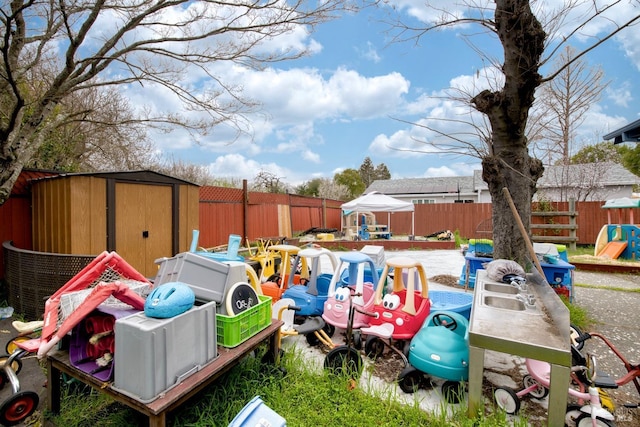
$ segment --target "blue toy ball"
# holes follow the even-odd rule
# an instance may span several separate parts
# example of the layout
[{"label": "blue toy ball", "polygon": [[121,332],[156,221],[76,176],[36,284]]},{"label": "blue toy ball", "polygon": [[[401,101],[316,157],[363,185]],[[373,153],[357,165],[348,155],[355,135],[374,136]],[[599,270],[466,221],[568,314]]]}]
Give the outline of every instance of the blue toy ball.
[{"label": "blue toy ball", "polygon": [[183,313],[190,309],[195,304],[195,295],[193,291],[187,284],[180,282],[167,282],[157,287],[150,293],[145,301],[144,312],[146,316],[154,318],[171,318]]}]

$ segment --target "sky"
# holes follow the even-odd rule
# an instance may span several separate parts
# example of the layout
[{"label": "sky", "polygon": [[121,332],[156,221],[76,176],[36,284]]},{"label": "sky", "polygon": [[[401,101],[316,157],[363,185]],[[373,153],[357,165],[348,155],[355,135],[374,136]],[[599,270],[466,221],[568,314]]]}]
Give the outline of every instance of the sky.
[{"label": "sky", "polygon": [[[357,169],[368,156],[374,165],[385,164],[394,178],[468,176],[481,166],[478,158],[444,151],[443,138],[427,128],[453,135],[466,135],[464,139],[476,145],[477,139],[460,122],[470,118],[465,109],[447,96],[453,89],[462,88],[475,93],[495,81],[487,57],[501,57],[501,47],[495,39],[479,33],[479,28],[471,26],[455,27],[427,34],[420,39],[391,44],[388,24],[383,21],[391,5],[402,20],[423,26],[434,18],[419,0],[386,0],[386,10],[370,8],[321,25],[312,34],[302,31],[272,40],[263,49],[276,49],[298,45],[306,46],[312,53],[303,59],[273,64],[259,71],[222,64],[219,71],[230,83],[242,85],[246,94],[261,103],[261,112],[251,117],[252,135],[235,139],[223,125],[195,143],[184,131],[177,130],[168,134],[154,133],[149,135],[160,152],[175,159],[204,166],[217,178],[251,181],[259,171],[269,171],[293,187],[315,178],[330,178],[347,168]],[[604,43],[584,58],[589,65],[601,67],[609,84],[597,104],[592,105],[583,123],[576,131],[575,148],[602,141],[601,136],[640,118],[638,98],[640,86],[640,31],[637,25]],[[619,7],[608,14],[609,21],[595,21],[582,29],[570,44],[579,51],[611,28],[611,21],[620,22],[640,13],[639,2],[622,1]],[[179,105],[169,99],[167,94],[146,86],[144,90],[134,87],[127,89],[132,102],[153,102],[159,105]],[[562,4],[559,0],[533,2],[538,18]],[[583,19],[578,11],[566,17],[559,33],[565,33]],[[431,4],[442,4],[452,11],[456,2],[437,0]],[[480,56],[466,40],[472,34],[480,34],[470,39],[485,56]],[[469,16],[469,11],[460,9],[459,16]],[[441,144],[436,149],[425,141]],[[476,113],[473,120],[483,121]]]}]

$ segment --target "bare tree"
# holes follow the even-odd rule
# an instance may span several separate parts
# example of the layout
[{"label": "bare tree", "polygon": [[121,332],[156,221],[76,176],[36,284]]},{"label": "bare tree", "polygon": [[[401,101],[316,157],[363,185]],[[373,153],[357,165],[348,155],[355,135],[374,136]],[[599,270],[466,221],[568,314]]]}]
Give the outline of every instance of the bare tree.
[{"label": "bare tree", "polygon": [[253,191],[261,191],[271,193],[285,193],[289,190],[285,182],[284,184],[283,178],[278,176],[274,173],[264,170],[262,170],[257,173],[252,182],[251,187]]},{"label": "bare tree", "polygon": [[[523,224],[529,230],[532,197],[536,190],[536,184],[544,170],[542,162],[530,155],[527,133],[529,114],[534,104],[536,90],[547,81],[552,81],[583,56],[609,38],[640,21],[637,8],[632,16],[626,15],[623,22],[614,22],[607,14],[618,7],[627,5],[625,1],[615,0],[606,4],[578,0],[570,1],[561,10],[551,10],[548,4],[526,0],[497,0],[486,4],[472,1],[450,4],[445,8],[439,7],[439,2],[428,2],[422,16],[433,14],[432,20],[418,27],[395,21],[396,41],[410,40],[417,41],[429,33],[450,27],[475,25],[482,30],[482,35],[492,35],[501,43],[503,57],[499,59],[485,55],[482,48],[472,45],[483,58],[493,66],[488,68],[499,73],[490,86],[472,95],[468,100],[475,110],[483,114],[488,122],[489,133],[479,139],[486,145],[484,149],[472,147],[466,139],[458,138],[469,149],[475,149],[482,159],[483,178],[488,185],[493,205],[493,237],[496,257],[516,260],[524,264],[528,256],[527,246],[511,210],[504,187],[512,198]],[[604,38],[592,37],[593,43],[544,78],[539,69],[555,56],[591,22],[601,17],[613,27]],[[568,13],[582,6],[580,19],[573,21],[567,19]],[[571,22],[575,22],[574,26],[561,35],[555,33]],[[487,7],[495,4],[493,11]],[[539,8],[534,13],[532,6]]]},{"label": "bare tree", "polygon": [[345,201],[349,199],[350,190],[346,186],[339,184],[332,180],[327,178],[323,178],[320,183],[318,190],[318,197],[330,199],[335,200],[341,200]]},{"label": "bare tree", "polygon": [[542,117],[541,132],[541,138],[532,148],[546,165],[560,164],[567,165],[571,163],[571,157],[579,148],[575,139],[575,131],[583,123],[590,108],[600,100],[602,91],[608,86],[609,82],[603,80],[604,73],[600,67],[592,67],[583,59],[574,60],[577,51],[568,45],[555,61],[555,69],[563,68],[557,76],[540,87],[537,107],[541,112]]},{"label": "bare tree", "polygon": [[43,143],[27,165],[32,167],[72,172],[79,171],[104,171],[148,169],[158,161],[154,148],[148,139],[145,126],[138,121],[127,99],[113,87],[102,88],[91,87],[84,90],[73,93],[61,100],[57,107],[59,114],[65,116],[66,120],[62,121],[54,128],[45,128],[46,136],[43,137]]},{"label": "bare tree", "polygon": [[[264,41],[290,32],[301,26],[307,29],[334,17],[337,12],[348,6],[345,0],[329,0],[321,2],[265,0],[261,2],[246,0],[234,2],[178,0],[174,1],[138,0],[123,2],[104,0],[86,0],[53,2],[40,0],[15,0],[2,3],[0,11],[0,53],[2,57],[0,64],[0,204],[6,200],[18,175],[42,145],[50,130],[69,120],[69,112],[56,108],[65,98],[93,87],[118,87],[129,84],[158,85],[175,94],[182,101],[184,114],[165,113],[160,105],[141,112],[139,121],[166,129],[178,126],[203,135],[220,123],[232,124],[239,132],[250,131],[246,113],[257,109],[257,103],[243,96],[241,87],[233,86],[220,75],[215,65],[225,62],[256,68],[271,62],[300,57],[306,53],[303,49],[284,49],[274,52],[259,48]],[[46,66],[52,72],[39,75],[37,90],[32,90],[26,82]],[[202,90],[195,90],[188,77],[199,74]]]}]

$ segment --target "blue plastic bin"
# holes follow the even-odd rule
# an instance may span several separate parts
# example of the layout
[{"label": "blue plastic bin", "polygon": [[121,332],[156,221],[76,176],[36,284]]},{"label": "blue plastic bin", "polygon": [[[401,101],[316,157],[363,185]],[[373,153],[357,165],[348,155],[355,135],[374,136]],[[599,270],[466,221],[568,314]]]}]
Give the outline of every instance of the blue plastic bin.
[{"label": "blue plastic bin", "polygon": [[229,425],[229,427],[273,427],[286,426],[286,420],[266,405],[259,396],[256,396],[239,412]]}]

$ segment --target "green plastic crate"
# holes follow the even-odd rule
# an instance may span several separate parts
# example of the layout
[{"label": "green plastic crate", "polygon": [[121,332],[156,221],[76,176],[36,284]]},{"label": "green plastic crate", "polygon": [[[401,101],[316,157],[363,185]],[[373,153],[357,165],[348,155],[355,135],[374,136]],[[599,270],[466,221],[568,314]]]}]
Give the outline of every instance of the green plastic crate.
[{"label": "green plastic crate", "polygon": [[271,298],[267,296],[259,296],[260,303],[239,314],[234,316],[230,316],[222,314],[216,314],[217,337],[218,345],[231,348],[237,346],[271,324]]}]

